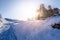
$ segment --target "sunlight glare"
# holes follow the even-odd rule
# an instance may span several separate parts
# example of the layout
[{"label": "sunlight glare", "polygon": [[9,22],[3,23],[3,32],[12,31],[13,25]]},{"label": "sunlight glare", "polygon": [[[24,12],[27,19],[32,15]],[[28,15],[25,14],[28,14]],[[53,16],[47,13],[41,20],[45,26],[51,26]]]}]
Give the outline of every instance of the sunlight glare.
[{"label": "sunlight glare", "polygon": [[[31,18],[35,17],[36,10],[36,6],[34,4],[30,3],[31,4],[28,4],[24,6],[22,6],[22,10],[24,14],[22,15],[27,19],[25,20],[30,19],[33,19]],[[22,19],[24,20],[26,19]]]},{"label": "sunlight glare", "polygon": [[[36,13],[37,7],[36,3],[30,2],[26,3],[28,2],[23,3],[25,2],[21,3],[19,6],[19,4],[14,6],[12,11],[14,12],[14,15],[18,15],[14,17],[18,18],[16,19],[22,20],[26,20],[31,19],[31,20],[35,17]],[[14,10],[15,11],[13,11],[13,10]]]}]

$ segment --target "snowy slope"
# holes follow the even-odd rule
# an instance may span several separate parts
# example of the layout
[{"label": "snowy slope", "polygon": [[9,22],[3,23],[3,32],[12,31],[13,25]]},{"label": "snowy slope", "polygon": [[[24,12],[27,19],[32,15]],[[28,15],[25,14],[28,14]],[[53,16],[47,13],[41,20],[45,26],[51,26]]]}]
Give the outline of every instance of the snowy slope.
[{"label": "snowy slope", "polygon": [[[4,37],[5,39],[3,39],[3,40],[16,40],[17,39],[17,40],[60,40],[60,29],[54,29],[51,27],[51,25],[54,25],[55,23],[60,23],[60,16],[50,17],[44,20],[35,20],[35,21],[19,21],[19,22],[17,22],[17,25],[16,22],[13,23],[11,23],[8,26],[3,25],[3,27],[6,27],[6,28],[9,27],[10,29],[6,30],[6,31],[4,31],[4,33],[2,34],[3,36],[0,36],[0,40],[2,40],[1,37],[3,38]],[[7,33],[6,35],[5,33]],[[9,21],[10,22],[11,20]],[[15,34],[13,35],[13,34]],[[8,21],[8,20],[7,20]],[[1,29],[1,28],[0,28]],[[5,28],[4,28],[5,29]],[[5,34],[5,35],[4,35]],[[9,35],[9,36],[8,35]],[[8,37],[7,36],[8,36]],[[11,38],[10,38],[11,37]],[[7,38],[7,39],[6,38]]]},{"label": "snowy slope", "polygon": [[18,20],[6,18],[4,19],[7,21],[16,23],[20,21]]},{"label": "snowy slope", "polygon": [[15,33],[17,37],[18,40],[60,40],[60,30],[58,29],[54,29],[50,26],[53,25],[56,23],[59,23],[60,21],[60,16],[54,16],[56,17],[51,17],[46,19],[46,20],[33,21],[22,21],[18,24],[15,25],[14,30],[15,28]]},{"label": "snowy slope", "polygon": [[0,40],[16,40],[17,38],[14,33],[14,29],[11,27],[13,27],[13,23],[9,22],[3,18],[0,18]]},{"label": "snowy slope", "polygon": [[9,24],[8,23],[4,18],[0,18],[0,33],[2,33],[4,31],[8,30],[10,26],[5,24]]}]

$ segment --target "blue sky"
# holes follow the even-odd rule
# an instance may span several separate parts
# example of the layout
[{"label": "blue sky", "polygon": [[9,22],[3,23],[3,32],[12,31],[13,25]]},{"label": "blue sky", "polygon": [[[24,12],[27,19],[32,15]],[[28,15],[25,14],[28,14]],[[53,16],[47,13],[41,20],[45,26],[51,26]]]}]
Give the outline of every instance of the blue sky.
[{"label": "blue sky", "polygon": [[[12,18],[12,19],[19,19],[20,20],[26,19],[27,17],[31,15],[29,13],[34,13],[34,12],[31,12],[34,11],[34,8],[36,10],[35,8],[37,8],[41,3],[44,3],[47,8],[48,5],[52,5],[52,7],[57,7],[60,8],[60,0],[0,0],[0,12],[3,15],[4,18]],[[31,14],[32,16],[33,14]],[[31,11],[31,10],[33,10]],[[29,11],[27,12],[27,11]],[[28,13],[28,12],[30,12]],[[29,15],[27,16],[27,15]],[[27,14],[26,13],[27,13]]]}]

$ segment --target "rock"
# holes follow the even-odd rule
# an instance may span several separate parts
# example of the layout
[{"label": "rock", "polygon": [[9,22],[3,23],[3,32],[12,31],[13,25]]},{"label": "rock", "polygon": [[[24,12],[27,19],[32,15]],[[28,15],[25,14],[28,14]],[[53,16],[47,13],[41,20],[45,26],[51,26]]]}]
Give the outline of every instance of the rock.
[{"label": "rock", "polygon": [[60,29],[60,24],[56,24],[51,27],[54,28]]}]

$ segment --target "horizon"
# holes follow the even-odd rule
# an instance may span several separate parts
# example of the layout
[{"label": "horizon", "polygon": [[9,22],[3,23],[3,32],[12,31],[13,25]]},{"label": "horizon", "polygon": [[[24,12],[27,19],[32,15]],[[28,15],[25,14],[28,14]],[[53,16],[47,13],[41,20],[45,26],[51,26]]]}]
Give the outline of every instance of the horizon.
[{"label": "horizon", "polygon": [[37,15],[36,11],[40,5],[40,4],[44,3],[46,8],[47,8],[48,5],[51,5],[53,9],[54,8],[56,7],[60,8],[59,5],[60,7],[60,0],[59,1],[57,0],[51,0],[53,1],[49,0],[25,0],[27,1],[23,0],[0,0],[0,12],[4,18],[8,18],[21,20],[26,20],[30,18],[35,17],[36,13]]}]

